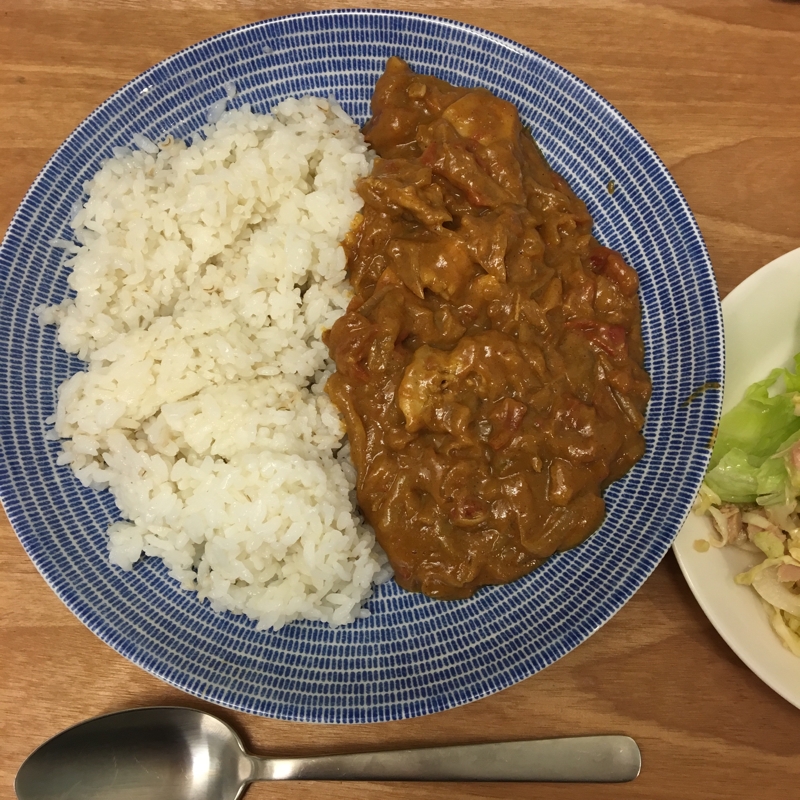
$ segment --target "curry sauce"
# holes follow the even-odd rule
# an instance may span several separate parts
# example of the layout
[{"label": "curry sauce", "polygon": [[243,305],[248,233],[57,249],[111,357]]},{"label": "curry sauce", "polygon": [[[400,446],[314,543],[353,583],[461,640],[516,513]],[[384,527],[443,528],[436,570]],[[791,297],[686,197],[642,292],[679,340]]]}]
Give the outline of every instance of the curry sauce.
[{"label": "curry sauce", "polygon": [[529,572],[555,552],[579,544],[602,523],[605,512],[602,490],[621,476],[644,454],[643,423],[651,382],[644,371],[637,275],[618,253],[599,245],[591,235],[592,217],[563,179],[550,168],[512,105],[483,89],[458,88],[434,77],[415,74],[401,59],[391,58],[377,84],[365,136],[379,157],[357,188],[364,201],[363,218],[344,242],[355,299],[325,338],[337,367],[326,390],[344,417],[358,475],[357,500],[388,555],[400,586],[441,599],[465,598],[483,585],[509,582]]}]

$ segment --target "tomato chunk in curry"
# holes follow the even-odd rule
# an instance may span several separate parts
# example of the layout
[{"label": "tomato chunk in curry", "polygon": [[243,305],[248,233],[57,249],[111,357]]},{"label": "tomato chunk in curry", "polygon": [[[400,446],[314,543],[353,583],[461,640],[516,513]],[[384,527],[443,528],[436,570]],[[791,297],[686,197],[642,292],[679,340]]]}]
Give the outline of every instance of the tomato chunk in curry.
[{"label": "tomato chunk in curry", "polygon": [[602,490],[629,470],[646,449],[641,432],[651,385],[643,363],[637,274],[618,253],[599,245],[591,235],[592,218],[561,176],[551,170],[511,104],[483,89],[458,88],[434,77],[415,74],[401,59],[391,58],[377,84],[365,136],[379,157],[358,190],[365,203],[363,214],[344,244],[355,298],[325,338],[337,367],[326,390],[344,417],[356,469],[358,502],[393,565],[399,585],[441,599],[466,598],[482,585],[510,582],[529,572],[555,552],[577,545],[602,524],[605,511]]}]

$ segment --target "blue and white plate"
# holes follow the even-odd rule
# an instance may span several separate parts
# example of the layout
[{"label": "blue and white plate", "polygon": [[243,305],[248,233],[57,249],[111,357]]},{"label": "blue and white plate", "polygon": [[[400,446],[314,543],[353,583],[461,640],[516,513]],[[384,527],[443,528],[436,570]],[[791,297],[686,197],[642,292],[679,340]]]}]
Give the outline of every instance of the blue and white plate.
[{"label": "blue and white plate", "polygon": [[[512,41],[460,23],[401,12],[353,10],[311,13],[268,20],[225,33],[175,54],[136,78],[95,110],[62,144],[27,193],[0,248],[0,363],[2,391],[0,498],[24,547],[53,590],[92,631],[133,662],[186,692],[235,709],[287,720],[353,723],[413,717],[451,708],[491,694],[540,671],[582,643],[633,595],[668,550],[702,481],[721,401],[719,390],[695,391],[723,380],[723,340],[720,308],[711,266],[696,222],[668,171],[639,134],[607,101],[563,68]],[[211,105],[225,96],[225,83],[237,83],[235,104],[248,101],[263,111],[289,95],[333,93],[358,122],[367,120],[370,94],[388,56],[394,54],[457,85],[482,85],[516,104],[550,162],[588,203],[600,241],[621,251],[640,274],[647,364],[654,382],[645,431],[649,452],[630,474],[607,490],[608,516],[602,528],[585,543],[511,585],[484,589],[469,600],[445,603],[402,591],[392,582],[381,587],[369,604],[372,616],[336,631],[317,623],[292,623],[277,632],[259,632],[247,618],[215,613],[172,581],[159,559],[149,559],[128,573],[109,565],[104,531],[118,517],[111,496],[82,488],[69,469],[56,466],[59,444],[45,439],[59,384],[82,364],[57,348],[53,328],[42,329],[33,312],[37,305],[59,303],[68,291],[61,251],[48,244],[55,238],[70,239],[69,212],[82,195],[82,185],[117,146],[131,145],[134,134],[186,136],[201,126]]]}]

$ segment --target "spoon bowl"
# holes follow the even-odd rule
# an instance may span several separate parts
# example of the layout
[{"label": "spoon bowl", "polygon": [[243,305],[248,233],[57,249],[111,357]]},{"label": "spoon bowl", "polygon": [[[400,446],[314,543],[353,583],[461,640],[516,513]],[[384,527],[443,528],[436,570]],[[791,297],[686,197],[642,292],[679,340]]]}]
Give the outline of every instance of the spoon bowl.
[{"label": "spoon bowl", "polygon": [[25,760],[16,776],[15,789],[19,800],[52,800],[69,797],[96,800],[237,800],[252,780],[306,780],[555,781],[619,782],[632,780],[640,772],[641,760],[637,744],[626,736],[592,736],[300,758],[263,758],[248,754],[236,732],[217,717],[201,711],[178,707],[153,707],[125,711],[94,718],[66,730],[44,743]]},{"label": "spoon bowl", "polygon": [[69,728],[46,742],[30,755],[17,774],[15,789],[20,800],[61,797],[55,793],[74,786],[84,800],[115,797],[119,800],[205,800],[211,797],[230,800],[240,797],[251,778],[253,766],[237,734],[225,723],[214,716],[187,708],[171,707],[140,708],[98,717]]}]

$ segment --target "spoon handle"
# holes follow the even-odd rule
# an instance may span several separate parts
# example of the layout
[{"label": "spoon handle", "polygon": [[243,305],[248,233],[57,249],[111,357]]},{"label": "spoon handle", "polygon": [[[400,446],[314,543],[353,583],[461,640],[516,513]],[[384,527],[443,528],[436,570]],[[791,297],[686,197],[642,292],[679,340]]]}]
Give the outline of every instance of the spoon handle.
[{"label": "spoon handle", "polygon": [[609,735],[442,747],[290,759],[261,759],[253,756],[253,780],[362,780],[399,781],[540,781],[569,782],[620,782],[633,780],[639,773],[641,765],[641,753],[633,739],[624,736]]}]

